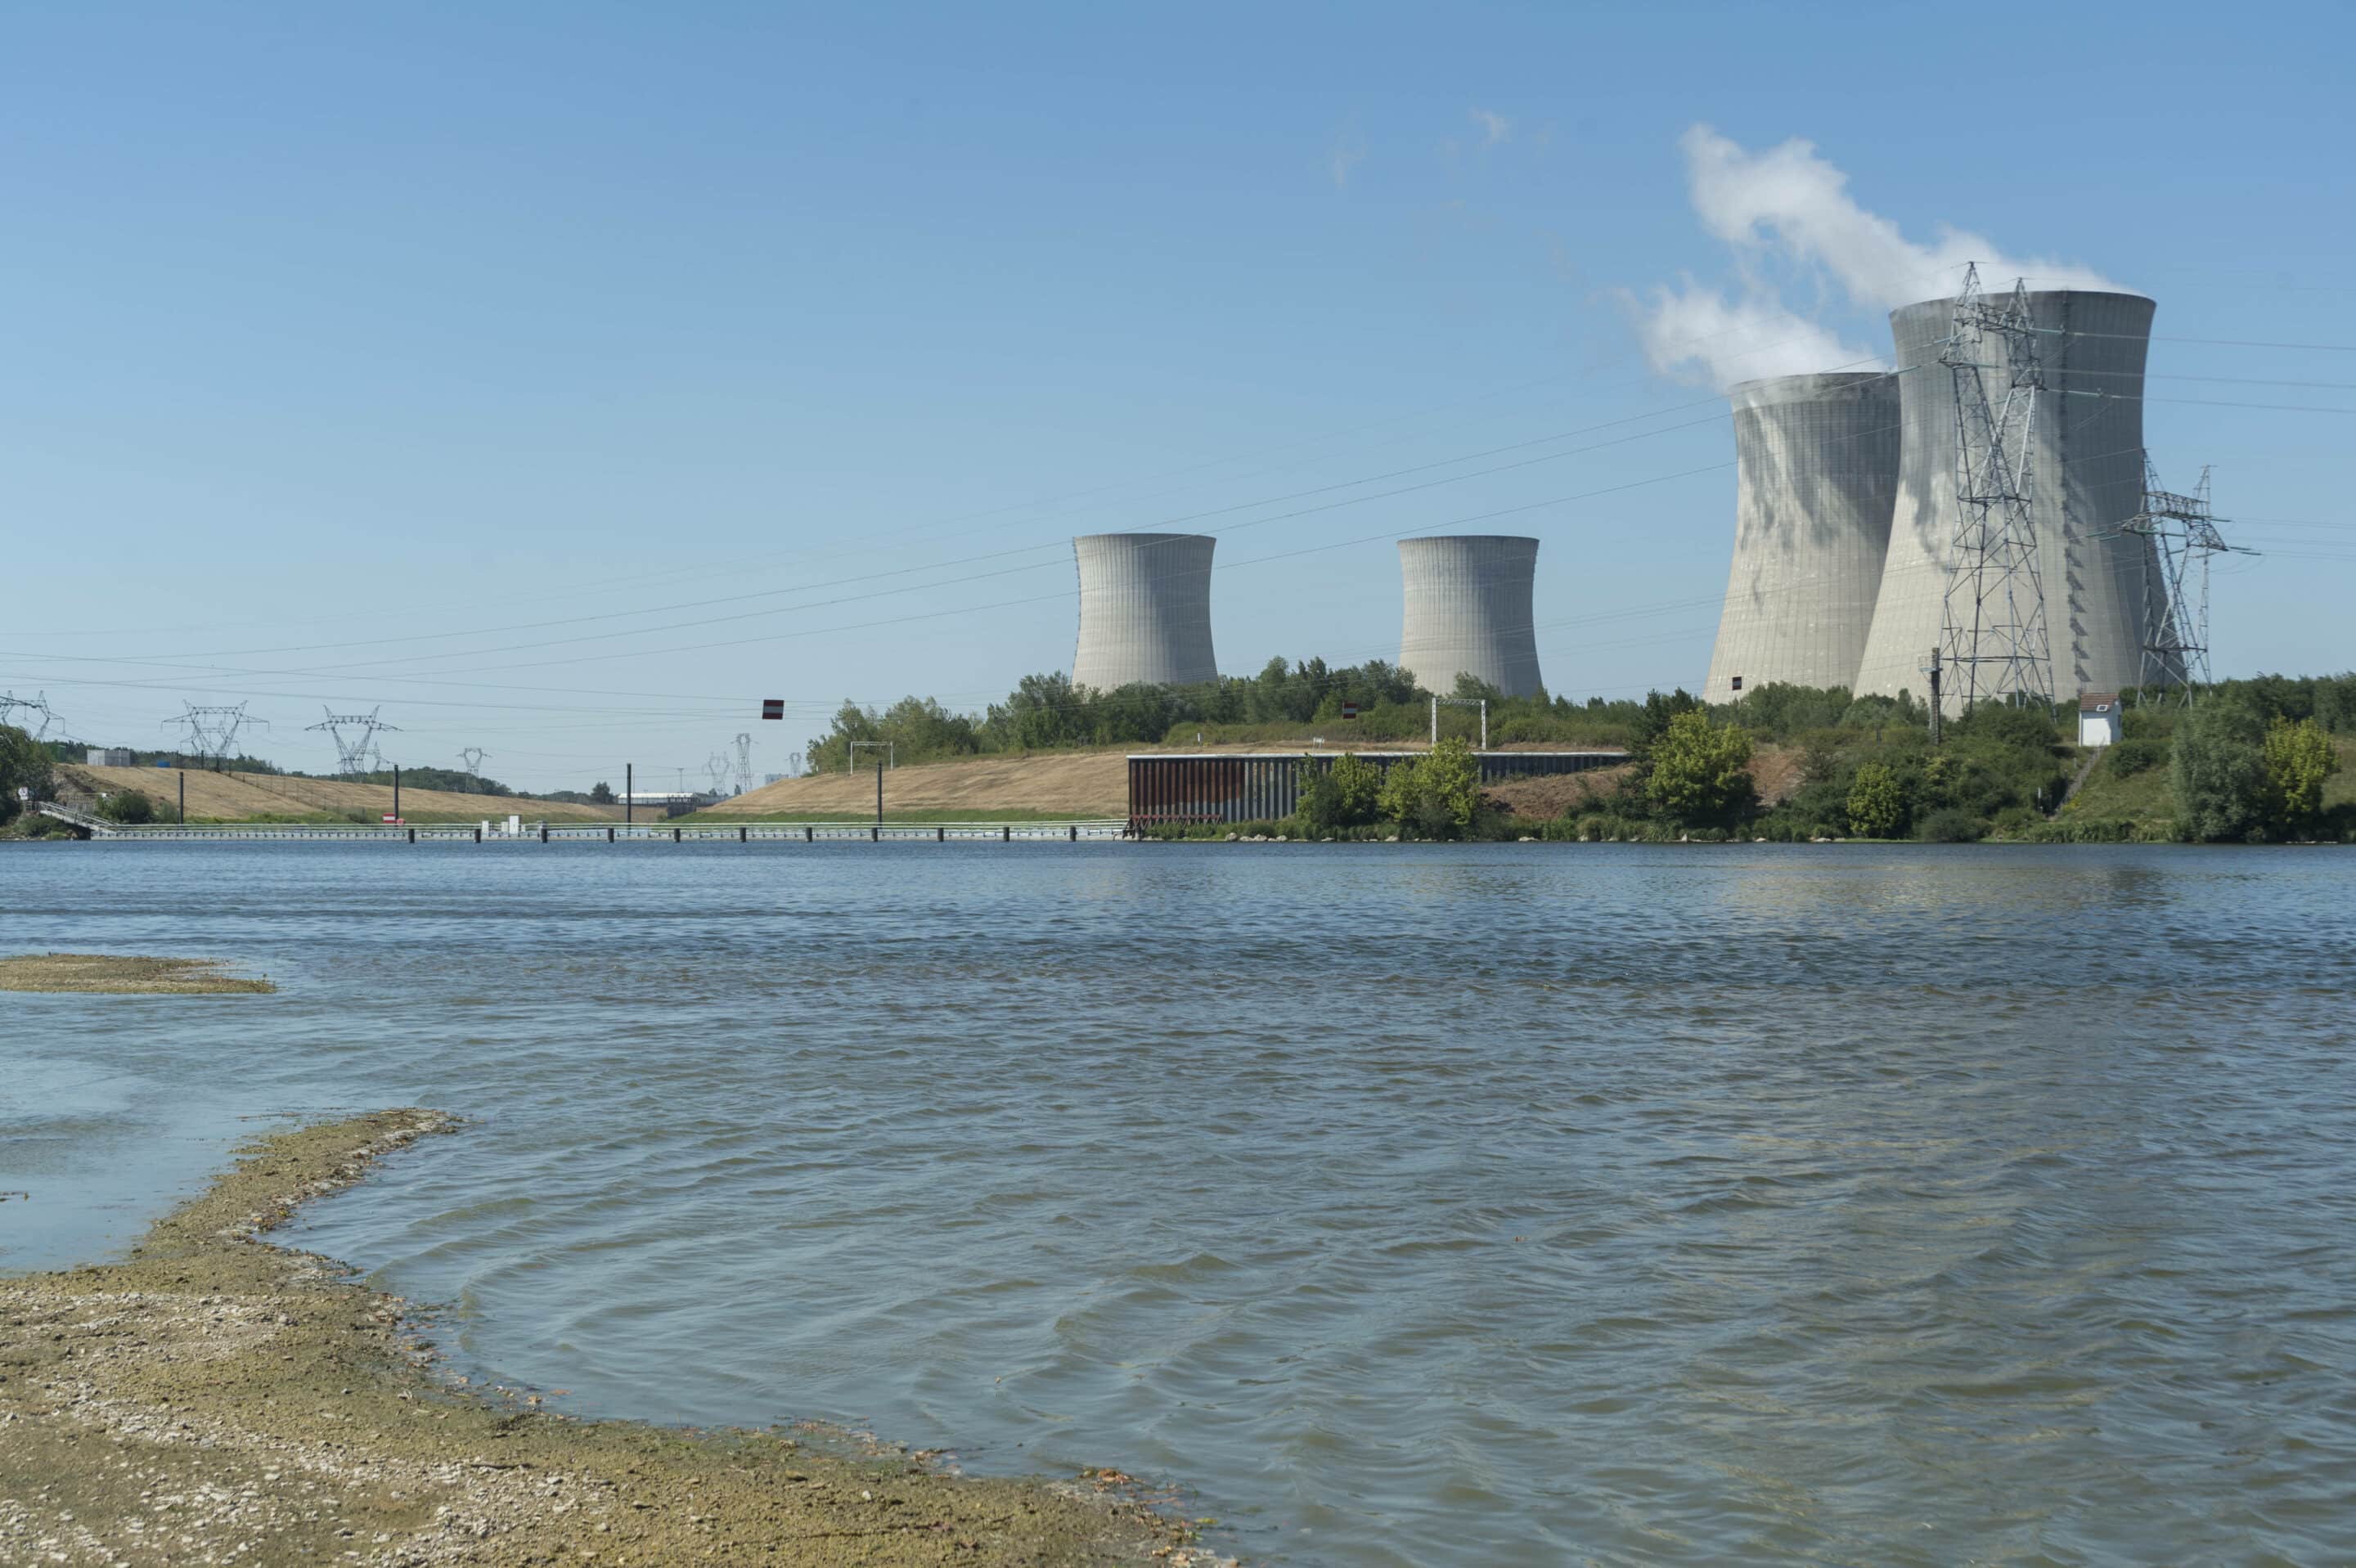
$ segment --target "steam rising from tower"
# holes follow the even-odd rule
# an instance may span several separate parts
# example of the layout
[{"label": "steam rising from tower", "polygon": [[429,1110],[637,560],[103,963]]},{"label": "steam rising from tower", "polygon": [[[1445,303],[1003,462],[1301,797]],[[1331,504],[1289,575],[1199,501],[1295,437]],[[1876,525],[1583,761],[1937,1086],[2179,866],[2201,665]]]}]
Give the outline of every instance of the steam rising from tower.
[{"label": "steam rising from tower", "polygon": [[1076,687],[1108,691],[1130,684],[1193,685],[1216,678],[1209,609],[1209,582],[1215,539],[1208,535],[1162,533],[1080,535],[1074,541],[1080,592],[1079,628],[1071,679]]},{"label": "steam rising from tower", "polygon": [[1453,692],[1459,674],[1469,674],[1514,698],[1537,694],[1543,687],[1535,641],[1533,591],[1537,539],[1506,536],[1448,536],[1404,539],[1398,543],[1406,602],[1399,664],[1423,689],[1441,696]]}]

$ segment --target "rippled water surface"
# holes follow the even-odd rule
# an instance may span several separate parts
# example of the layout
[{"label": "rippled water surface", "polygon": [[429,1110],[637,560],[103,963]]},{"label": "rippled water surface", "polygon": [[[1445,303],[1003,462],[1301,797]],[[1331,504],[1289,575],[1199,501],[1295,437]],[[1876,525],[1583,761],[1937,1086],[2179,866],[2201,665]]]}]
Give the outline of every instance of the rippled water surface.
[{"label": "rippled water surface", "polygon": [[425,1104],[472,1118],[312,1212],[300,1238],[410,1297],[455,1303],[444,1339],[466,1371],[570,1392],[568,1408],[695,1423],[847,1420],[993,1470],[1108,1466],[1184,1483],[1247,1558],[1290,1564],[2325,1562],[2356,1559],[2355,851],[2332,850],[981,846],[46,846],[0,851],[0,946],[219,955],[271,974],[284,990],[265,998],[0,997],[0,1267],[102,1253],[273,1115]]}]

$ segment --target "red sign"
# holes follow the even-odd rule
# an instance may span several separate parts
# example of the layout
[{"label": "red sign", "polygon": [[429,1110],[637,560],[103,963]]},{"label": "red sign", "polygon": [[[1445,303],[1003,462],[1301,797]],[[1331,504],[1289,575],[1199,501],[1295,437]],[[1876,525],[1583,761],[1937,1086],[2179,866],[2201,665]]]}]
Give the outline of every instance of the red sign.
[{"label": "red sign", "polygon": [[403,820],[396,815],[388,813],[382,815],[381,821],[386,824],[400,825]]},{"label": "red sign", "polygon": [[782,699],[767,699],[763,701],[762,719],[766,720],[782,720],[784,703]]},{"label": "red sign", "polygon": [[1355,720],[1358,715],[1358,706],[1354,702],[1345,701],[1341,706],[1341,717],[1345,720]]}]

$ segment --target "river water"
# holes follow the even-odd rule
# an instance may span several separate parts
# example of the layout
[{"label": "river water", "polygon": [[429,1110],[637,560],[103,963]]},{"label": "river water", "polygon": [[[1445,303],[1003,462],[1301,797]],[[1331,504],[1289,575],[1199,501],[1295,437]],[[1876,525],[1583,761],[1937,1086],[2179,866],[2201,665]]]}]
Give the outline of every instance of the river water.
[{"label": "river water", "polygon": [[0,997],[0,1268],[104,1254],[273,1116],[421,1104],[471,1118],[313,1211],[295,1236],[412,1299],[449,1302],[442,1342],[467,1373],[567,1392],[562,1408],[694,1424],[837,1420],[999,1471],[1106,1466],[1183,1485],[1226,1549],[1278,1564],[2326,1563],[2356,1556],[2356,852],[2320,849],[979,845],[99,846],[0,851],[0,950],[107,950],[229,957],[280,983],[269,998]]}]

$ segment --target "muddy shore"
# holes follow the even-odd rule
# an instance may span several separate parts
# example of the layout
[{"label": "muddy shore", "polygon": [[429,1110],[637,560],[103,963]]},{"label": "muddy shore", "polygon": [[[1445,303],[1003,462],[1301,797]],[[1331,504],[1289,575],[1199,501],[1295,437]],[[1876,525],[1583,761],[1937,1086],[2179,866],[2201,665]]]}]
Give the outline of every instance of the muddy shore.
[{"label": "muddy shore", "polygon": [[262,1138],[207,1191],[155,1225],[123,1263],[0,1280],[0,1562],[92,1563],[649,1564],[1213,1564],[1185,1527],[1145,1508],[1121,1477],[980,1481],[944,1474],[897,1452],[849,1457],[776,1433],[680,1431],[625,1422],[585,1422],[464,1390],[431,1356],[400,1299],[365,1289],[335,1262],[263,1241],[305,1200],[350,1186],[375,1160],[454,1125],[441,1113],[400,1109]]},{"label": "muddy shore", "polygon": [[267,978],[251,978],[224,974],[209,960],[102,955],[49,953],[0,957],[0,991],[97,994],[166,994],[173,995],[267,994],[277,989]]}]

